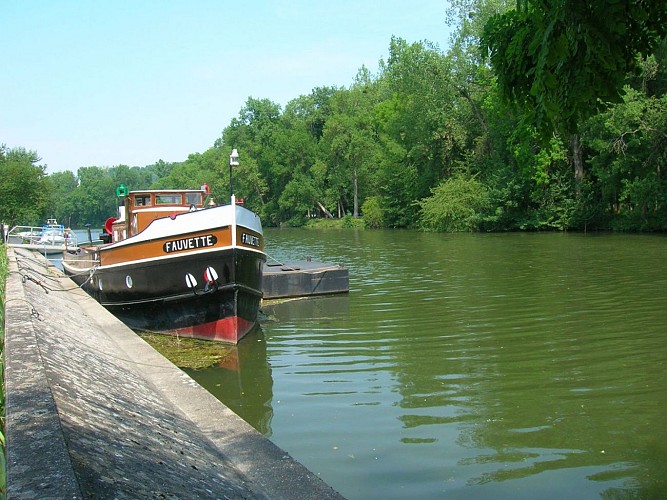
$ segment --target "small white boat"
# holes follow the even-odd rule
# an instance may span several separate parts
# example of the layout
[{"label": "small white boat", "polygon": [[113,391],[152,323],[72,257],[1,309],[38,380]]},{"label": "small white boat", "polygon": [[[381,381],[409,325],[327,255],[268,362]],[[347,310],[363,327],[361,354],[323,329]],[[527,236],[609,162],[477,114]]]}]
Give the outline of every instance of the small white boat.
[{"label": "small white boat", "polygon": [[59,254],[68,250],[75,250],[77,247],[77,240],[74,232],[58,223],[55,218],[50,218],[44,226],[15,226],[8,231],[5,236],[5,243],[9,246],[38,251],[43,254]]}]

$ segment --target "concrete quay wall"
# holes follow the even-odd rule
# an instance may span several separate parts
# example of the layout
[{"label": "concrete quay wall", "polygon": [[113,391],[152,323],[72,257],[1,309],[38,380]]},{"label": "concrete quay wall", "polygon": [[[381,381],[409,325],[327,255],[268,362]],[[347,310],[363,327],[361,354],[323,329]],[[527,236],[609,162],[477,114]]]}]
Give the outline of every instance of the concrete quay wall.
[{"label": "concrete quay wall", "polygon": [[337,492],[241,419],[141,339],[40,256],[21,250],[8,248],[9,272],[5,294],[5,371],[7,463],[7,498],[228,498],[315,499],[342,498]]}]

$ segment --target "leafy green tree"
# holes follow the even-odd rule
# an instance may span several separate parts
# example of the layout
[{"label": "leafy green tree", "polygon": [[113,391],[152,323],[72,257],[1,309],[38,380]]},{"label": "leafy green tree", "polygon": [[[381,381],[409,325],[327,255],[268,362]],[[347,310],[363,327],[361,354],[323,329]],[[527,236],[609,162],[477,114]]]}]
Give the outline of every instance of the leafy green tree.
[{"label": "leafy green tree", "polygon": [[578,125],[585,119],[596,114],[609,102],[620,102],[627,74],[637,70],[638,54],[649,54],[667,34],[667,3],[662,0],[647,0],[639,2],[631,0],[518,0],[515,9],[491,17],[486,26],[482,47],[489,55],[497,76],[500,91],[508,100],[519,105],[540,129],[548,134],[555,129],[569,134],[576,133]]},{"label": "leafy green tree", "polygon": [[261,99],[248,98],[245,106],[241,109],[237,118],[232,119],[230,125],[224,129],[221,138],[216,141],[215,146],[219,147],[224,145],[230,148],[236,148],[255,160],[263,177],[268,183],[270,193],[278,192],[285,181],[285,171],[273,167],[282,164],[275,150],[273,139],[278,129],[281,115],[281,106],[266,99]]},{"label": "leafy green tree", "polygon": [[149,181],[149,185],[151,185],[160,179],[167,177],[176,166],[180,165],[180,163],[171,163],[165,162],[160,159],[156,163],[149,165],[144,168],[146,177]]},{"label": "leafy green tree", "polygon": [[380,181],[379,182],[380,195],[382,196],[383,220],[385,227],[414,227],[418,217],[418,207],[415,202],[419,197],[419,173],[415,162],[407,160],[407,152],[402,144],[387,137],[383,137],[382,141],[385,148],[385,155],[378,163]]},{"label": "leafy green tree", "polygon": [[107,172],[109,176],[116,185],[123,184],[131,190],[146,189],[149,187],[152,181],[152,177],[146,168],[132,167],[125,165],[119,165],[108,168]]},{"label": "leafy green tree", "polygon": [[67,226],[72,227],[76,227],[80,225],[79,215],[73,203],[72,193],[76,192],[77,186],[77,180],[73,172],[70,171],[54,172],[46,178],[51,187],[50,191],[52,194],[49,205],[53,207],[54,213],[58,221]]},{"label": "leafy green tree", "polygon": [[273,137],[273,141],[275,158],[272,172],[276,179],[276,186],[280,188],[274,192],[273,196],[279,197],[281,191],[291,179],[306,173],[318,158],[317,144],[316,140],[307,129],[304,120],[291,113],[288,105],[286,111],[282,115],[277,129]]},{"label": "leafy green tree", "polygon": [[416,190],[418,198],[426,196],[431,188],[452,173],[457,163],[467,149],[468,137],[457,112],[458,99],[451,82],[452,77],[450,63],[435,47],[427,43],[408,44],[405,40],[393,37],[391,41],[388,61],[381,65],[382,85],[385,98],[390,104],[391,114],[384,109],[382,125],[382,131],[405,148],[407,155],[404,161],[413,165],[418,173]]},{"label": "leafy green tree", "polygon": [[316,87],[308,96],[301,96],[289,102],[286,107],[285,114],[293,115],[294,119],[298,119],[303,120],[305,126],[309,133],[315,140],[319,140],[323,135],[325,124],[332,113],[331,104],[331,100],[337,91],[337,87]]},{"label": "leafy green tree", "polygon": [[0,221],[11,226],[16,224],[29,225],[38,225],[43,223],[49,209],[50,187],[46,180],[45,167],[37,164],[41,160],[35,151],[29,151],[21,147],[9,149],[4,145],[0,145],[0,201]]},{"label": "leafy green tree", "polygon": [[306,223],[308,211],[315,205],[317,197],[317,192],[309,178],[305,176],[295,176],[286,186],[279,199],[278,204],[281,210],[281,220],[285,220],[290,226],[300,226]]},{"label": "leafy green tree", "polygon": [[215,146],[202,153],[194,153],[189,155],[187,160],[171,168],[167,176],[156,181],[152,186],[157,189],[198,189],[205,183],[209,186],[213,200],[221,204],[229,203],[230,199],[229,174],[229,156],[232,148],[224,148]]},{"label": "leafy green tree", "polygon": [[662,231],[667,230],[667,180],[664,175],[667,169],[667,96],[650,97],[641,92],[627,88],[623,104],[618,105],[588,121],[585,127],[590,158],[591,172],[602,207],[610,217],[612,228],[626,230]]},{"label": "leafy green tree", "polygon": [[328,154],[327,163],[329,167],[328,182],[329,191],[335,198],[338,215],[343,216],[348,209],[354,218],[359,216],[359,199],[360,179],[366,178],[374,162],[377,145],[373,138],[372,123],[372,114],[373,106],[362,89],[357,88],[349,91],[337,93],[333,100],[334,113],[327,121],[322,139]]},{"label": "leafy green tree", "polygon": [[117,215],[117,208],[118,202],[115,195],[118,184],[109,174],[109,169],[93,166],[78,168],[77,175],[79,183],[77,188],[72,194],[73,207],[79,215],[80,224],[89,224],[94,227],[100,227],[108,217]]},{"label": "leafy green tree", "polygon": [[500,162],[504,161],[503,156],[507,151],[504,142],[509,133],[516,128],[516,119],[506,105],[498,104],[495,79],[493,72],[479,48],[486,24],[492,16],[505,12],[514,4],[514,0],[452,0],[447,11],[449,25],[453,28],[450,42],[451,46],[445,57],[449,68],[446,84],[454,89],[457,98],[453,98],[452,105],[453,114],[458,122],[462,123],[468,136],[465,161],[468,168],[483,172],[489,167],[493,168]]},{"label": "leafy green tree", "polygon": [[410,44],[399,38],[392,38],[389,57],[386,63],[382,62],[380,86],[383,98],[376,108],[377,127],[380,140],[386,153],[381,162],[380,178],[383,191],[386,224],[390,226],[413,226],[417,219],[415,202],[429,195],[432,188],[462,169],[475,173],[482,172],[493,150],[488,118],[485,112],[485,101],[492,86],[492,75],[482,63],[470,58],[473,34],[471,29],[465,34],[459,34],[449,55],[442,54],[437,47],[425,42]]},{"label": "leafy green tree", "polygon": [[[266,200],[266,195],[268,191],[268,184],[261,174],[259,168],[255,159],[250,156],[240,156],[239,166],[235,168],[233,175],[235,180],[234,184],[238,186],[235,190],[240,196],[244,198],[246,208],[262,214]],[[238,153],[242,154],[243,150]]]},{"label": "leafy green tree", "polygon": [[628,80],[628,84],[636,90],[640,91],[650,97],[661,97],[667,93],[667,38],[663,38],[657,45],[653,53],[649,54],[644,54],[639,63],[640,69],[639,74],[632,74]]}]

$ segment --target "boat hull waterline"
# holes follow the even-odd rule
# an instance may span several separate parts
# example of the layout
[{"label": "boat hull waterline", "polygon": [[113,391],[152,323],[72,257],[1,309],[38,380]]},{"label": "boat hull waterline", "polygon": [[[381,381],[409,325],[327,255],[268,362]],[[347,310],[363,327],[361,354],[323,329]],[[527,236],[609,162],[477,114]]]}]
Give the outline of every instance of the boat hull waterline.
[{"label": "boat hull waterline", "polygon": [[[74,281],[119,319],[135,330],[151,331],[187,337],[236,343],[255,326],[262,296],[261,285],[262,270],[265,259],[258,253],[228,249],[213,253],[195,253],[155,262],[122,265],[109,268],[97,267],[92,276],[84,269],[75,270],[70,261],[63,261],[63,268]],[[214,285],[206,282],[205,273],[211,269],[218,273],[218,280]],[[189,274],[199,283],[191,289],[187,288],[186,278]]]}]

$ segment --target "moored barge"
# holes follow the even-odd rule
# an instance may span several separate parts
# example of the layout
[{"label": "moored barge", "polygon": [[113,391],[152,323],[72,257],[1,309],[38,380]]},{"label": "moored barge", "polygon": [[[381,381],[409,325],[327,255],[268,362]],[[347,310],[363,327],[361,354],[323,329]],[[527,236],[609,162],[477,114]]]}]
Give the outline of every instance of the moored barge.
[{"label": "moored barge", "polygon": [[102,237],[104,244],[80,246],[75,252],[66,252],[62,262],[64,272],[101,304],[131,328],[202,339],[236,343],[255,326],[262,297],[262,271],[266,259],[261,221],[255,213],[237,204],[233,194],[229,205],[211,206],[206,198],[208,190],[145,190],[128,192],[122,185],[116,193],[122,201],[117,218],[108,219]]}]

